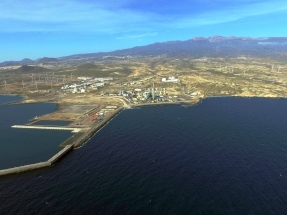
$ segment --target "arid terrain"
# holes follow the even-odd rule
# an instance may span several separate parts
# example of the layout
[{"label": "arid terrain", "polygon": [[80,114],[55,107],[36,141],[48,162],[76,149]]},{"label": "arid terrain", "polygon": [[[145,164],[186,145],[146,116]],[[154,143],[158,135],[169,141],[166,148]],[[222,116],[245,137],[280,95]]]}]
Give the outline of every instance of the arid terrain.
[{"label": "arid terrain", "polygon": [[[120,101],[125,105],[132,101],[118,96],[120,91],[130,92],[133,99],[135,90],[148,91],[152,93],[153,85],[157,95],[166,96],[166,100],[176,96],[178,101],[213,96],[231,96],[256,97],[285,98],[287,86],[286,69],[287,65],[286,38],[244,38],[234,37],[226,38],[218,36],[207,38],[196,38],[186,41],[178,41],[152,44],[152,45],[107,53],[76,55],[59,58],[43,58],[35,61],[29,60],[18,62],[4,62],[0,64],[0,94],[14,94],[27,96],[25,102],[56,102],[60,104],[70,103],[77,104],[99,104],[99,95],[108,95],[110,99],[114,98],[113,103]],[[66,85],[76,84],[80,82],[79,77],[99,78],[110,77],[112,81],[104,81],[103,86],[94,88],[88,87],[83,94],[71,93],[60,89]],[[176,77],[179,82],[163,82],[161,78]]]}]

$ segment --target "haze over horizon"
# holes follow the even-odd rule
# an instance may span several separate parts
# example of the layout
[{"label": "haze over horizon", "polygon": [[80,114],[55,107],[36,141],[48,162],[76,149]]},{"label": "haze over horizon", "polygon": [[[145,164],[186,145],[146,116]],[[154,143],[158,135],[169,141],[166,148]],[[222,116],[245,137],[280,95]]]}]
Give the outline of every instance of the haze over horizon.
[{"label": "haze over horizon", "polygon": [[1,48],[0,61],[19,60],[26,58],[37,59],[45,56],[50,57],[58,57],[67,55],[110,51],[172,40],[185,40],[200,36],[208,37],[215,34],[223,36],[278,37],[286,36],[285,24],[287,20],[287,2],[282,2],[278,0],[241,0],[236,2],[229,0],[181,0],[174,2],[163,0],[154,1],[148,0],[141,2],[134,0],[121,0],[116,2],[109,0],[100,0],[96,1],[88,0],[52,0],[48,2],[43,0],[30,0],[26,2],[15,0],[1,0],[0,5],[0,34]]}]

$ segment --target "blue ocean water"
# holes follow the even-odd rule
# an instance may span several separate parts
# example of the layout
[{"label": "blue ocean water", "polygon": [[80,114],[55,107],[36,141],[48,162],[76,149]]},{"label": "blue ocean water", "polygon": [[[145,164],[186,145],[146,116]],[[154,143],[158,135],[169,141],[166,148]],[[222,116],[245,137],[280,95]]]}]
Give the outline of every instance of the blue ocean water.
[{"label": "blue ocean water", "polygon": [[178,105],[172,106],[146,107],[139,109],[125,110],[102,129],[82,147],[74,151],[58,163],[54,167],[0,178],[0,208],[2,214],[287,214],[287,137],[286,133],[287,125],[287,100],[228,98],[213,98],[204,100],[202,104],[191,108],[182,108]]},{"label": "blue ocean water", "polygon": [[[56,107],[56,104],[48,103],[41,103],[37,104],[14,105],[10,106],[0,106],[0,169],[11,168],[11,167],[20,166],[47,160],[50,158],[60,150],[59,144],[73,135],[70,131],[44,130],[22,129],[10,128],[14,125],[22,125],[27,123],[34,117],[55,111]],[[1,95],[0,99],[6,100]]]}]

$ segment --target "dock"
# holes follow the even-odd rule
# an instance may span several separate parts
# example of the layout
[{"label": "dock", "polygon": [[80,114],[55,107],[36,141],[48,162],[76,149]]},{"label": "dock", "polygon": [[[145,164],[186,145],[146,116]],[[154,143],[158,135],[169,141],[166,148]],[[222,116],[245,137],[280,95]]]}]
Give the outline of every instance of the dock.
[{"label": "dock", "polygon": [[15,128],[30,129],[38,129],[53,130],[69,130],[73,132],[71,133],[76,133],[82,130],[80,129],[82,128],[78,128],[62,127],[57,127],[41,126],[35,126],[19,125],[14,125],[10,127]]}]

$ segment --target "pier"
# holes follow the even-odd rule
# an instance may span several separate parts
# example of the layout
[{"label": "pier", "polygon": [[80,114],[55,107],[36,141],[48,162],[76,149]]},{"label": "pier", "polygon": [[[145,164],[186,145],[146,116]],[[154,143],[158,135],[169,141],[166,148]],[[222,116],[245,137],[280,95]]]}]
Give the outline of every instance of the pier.
[{"label": "pier", "polygon": [[73,132],[71,133],[76,133],[82,130],[80,129],[82,128],[78,128],[62,127],[57,127],[41,126],[34,126],[18,125],[14,125],[10,127],[15,128],[30,129],[39,129],[54,130],[69,130]]}]

